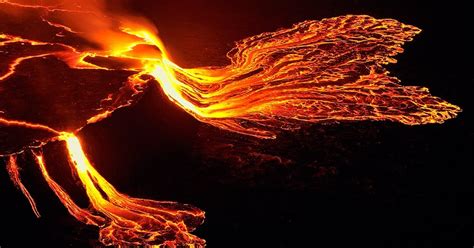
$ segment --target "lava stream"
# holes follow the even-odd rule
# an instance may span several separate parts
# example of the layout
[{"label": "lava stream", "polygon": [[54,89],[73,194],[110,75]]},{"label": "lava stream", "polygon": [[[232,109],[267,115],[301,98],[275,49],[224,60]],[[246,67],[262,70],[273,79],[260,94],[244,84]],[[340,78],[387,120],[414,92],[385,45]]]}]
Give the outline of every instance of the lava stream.
[{"label": "lava stream", "polygon": [[23,194],[27,199],[36,217],[40,218],[41,216],[37,208],[36,203],[27,189],[22,182],[20,177],[19,168],[15,156],[10,156],[7,162],[7,170],[10,177],[10,178],[16,187],[17,186]]},{"label": "lava stream", "polygon": [[[100,240],[105,245],[128,245],[205,246],[205,241],[189,233],[204,221],[204,212],[189,205],[172,202],[138,199],[120,193],[99,174],[87,157],[76,134],[85,126],[109,117],[116,109],[132,105],[149,83],[156,83],[173,103],[200,121],[228,131],[264,139],[276,138],[280,132],[294,131],[308,124],[345,121],[393,121],[408,125],[440,123],[457,116],[461,108],[431,94],[427,88],[416,86],[403,86],[398,78],[391,76],[384,66],[396,62],[395,56],[403,51],[402,45],[412,40],[421,30],[393,19],[377,19],[364,15],[348,15],[314,21],[308,20],[274,32],[267,32],[238,41],[228,54],[229,64],[202,68],[183,68],[175,63],[158,36],[154,25],[140,17],[112,11],[101,1],[52,0],[50,4],[0,0],[0,94],[0,127],[12,133],[28,130],[30,136],[23,134],[26,138],[18,139],[14,134],[11,139],[21,144],[14,146],[9,141],[0,152],[0,156],[9,156],[7,167],[11,179],[27,198],[35,214],[40,217],[35,202],[21,181],[16,154],[33,149],[39,149],[48,142],[65,142],[70,162],[85,190],[90,201],[90,208],[83,209],[76,205],[70,195],[49,175],[43,154],[35,153],[37,163],[47,183],[73,217],[84,223],[99,226]],[[50,74],[44,73],[52,64],[61,70]],[[88,75],[83,82],[76,81],[84,72]],[[118,82],[108,79],[117,75],[123,81]],[[55,78],[58,84],[51,86],[50,78]],[[48,103],[51,108],[42,108],[43,103]],[[38,29],[42,32],[26,32]]]},{"label": "lava stream", "polygon": [[185,245],[204,246],[205,242],[201,239],[189,233],[204,221],[204,212],[189,205],[166,201],[156,201],[133,198],[119,192],[96,171],[85,154],[78,138],[70,133],[62,133],[59,139],[65,141],[71,164],[76,172],[86,192],[91,204],[90,209],[82,209],[78,207],[67,193],[49,175],[42,155],[36,154],[36,159],[45,179],[50,187],[75,218],[87,224],[100,226],[100,241],[106,245],[155,245],[164,244],[166,248]]}]

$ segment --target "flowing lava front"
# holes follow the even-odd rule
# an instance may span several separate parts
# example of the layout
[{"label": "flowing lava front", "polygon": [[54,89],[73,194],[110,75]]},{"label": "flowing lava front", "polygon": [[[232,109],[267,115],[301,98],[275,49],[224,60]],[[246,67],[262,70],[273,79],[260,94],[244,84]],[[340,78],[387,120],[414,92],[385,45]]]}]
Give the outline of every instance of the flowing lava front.
[{"label": "flowing lava front", "polygon": [[[0,68],[0,130],[28,130],[29,136],[21,140],[21,145],[1,148],[0,156],[7,156],[7,169],[12,180],[27,198],[36,216],[41,216],[33,198],[21,181],[17,154],[30,151],[34,155],[45,180],[72,216],[83,223],[100,226],[100,241],[105,245],[163,245],[167,247],[186,246],[203,247],[205,241],[189,233],[204,221],[204,212],[192,206],[178,203],[137,199],[120,193],[99,174],[87,157],[76,134],[86,125],[104,119],[117,109],[131,105],[150,83],[157,83],[170,100],[200,121],[228,131],[265,139],[275,138],[279,132],[296,130],[306,123],[369,120],[388,120],[410,125],[440,123],[456,116],[460,108],[430,94],[427,88],[412,86],[401,86],[397,78],[390,76],[383,66],[397,61],[392,57],[403,51],[401,46],[421,30],[392,19],[378,19],[361,15],[350,15],[314,21],[304,21],[286,29],[265,33],[241,40],[228,54],[231,63],[227,66],[186,69],[174,64],[153,26],[142,18],[106,10],[106,4],[99,1],[69,1],[34,2],[30,1],[0,1],[0,51],[3,55]],[[126,82],[93,85],[92,80],[76,89],[75,81],[57,97],[62,108],[49,110],[46,115],[38,114],[32,117],[24,114],[31,102],[18,100],[19,88],[28,83],[22,70],[29,68],[39,72],[42,63],[55,64],[68,73],[97,75],[120,75]],[[69,195],[49,174],[41,150],[42,145],[53,141],[65,143],[71,163],[90,200],[90,208],[80,208]],[[56,101],[44,97],[44,89],[24,94],[33,94],[42,101]],[[53,91],[62,85],[54,85],[49,91]],[[77,96],[84,91],[84,99]],[[58,123],[65,118],[68,123]],[[36,28],[42,32],[30,32]]]}]

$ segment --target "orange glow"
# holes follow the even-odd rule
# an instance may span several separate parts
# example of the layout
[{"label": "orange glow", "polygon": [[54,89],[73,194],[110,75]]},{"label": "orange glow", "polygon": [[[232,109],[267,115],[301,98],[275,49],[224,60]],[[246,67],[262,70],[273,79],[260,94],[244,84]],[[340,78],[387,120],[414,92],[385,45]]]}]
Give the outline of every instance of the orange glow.
[{"label": "orange glow", "polygon": [[421,87],[400,85],[398,79],[392,76],[384,69],[383,65],[397,62],[391,57],[403,51],[401,45],[420,32],[418,28],[389,19],[378,20],[368,16],[345,16],[318,21],[308,21],[296,24],[291,28],[247,38],[237,43],[235,48],[228,54],[231,64],[225,67],[217,68],[183,69],[165,58],[147,67],[148,73],[155,77],[168,97],[199,120],[224,129],[261,138],[275,138],[279,130],[296,130],[305,122],[314,123],[332,121],[371,120],[388,120],[410,125],[433,123],[441,123],[456,116],[460,108],[441,99],[430,95],[428,89]]},{"label": "orange glow", "polygon": [[17,164],[15,156],[10,156],[8,161],[7,162],[7,170],[10,177],[15,186],[19,188],[23,194],[27,199],[36,217],[40,218],[41,216],[36,206],[36,204],[34,200],[27,189],[21,181],[20,176],[18,164]]},{"label": "orange glow", "polygon": [[88,224],[98,225],[102,225],[105,223],[105,219],[99,216],[94,215],[88,211],[78,207],[71,198],[59,184],[55,180],[51,178],[48,172],[42,155],[35,154],[36,160],[42,173],[42,174],[49,186],[67,209],[71,215],[81,222]]},{"label": "orange glow", "polygon": [[[152,24],[142,18],[116,13],[106,13],[105,3],[101,1],[83,1],[65,0],[56,5],[29,4],[24,1],[0,1],[0,10],[15,18],[36,13],[42,24],[55,32],[53,37],[28,38],[30,34],[0,34],[0,50],[16,43],[25,46],[46,46],[45,50],[13,58],[4,72],[0,72],[0,85],[15,75],[17,68],[28,60],[53,56],[76,70],[121,70],[133,73],[126,82],[135,90],[150,82],[157,83],[169,100],[200,121],[228,131],[260,138],[276,138],[279,132],[298,130],[306,123],[371,120],[376,121],[388,120],[410,125],[441,123],[456,116],[462,109],[430,94],[427,88],[416,86],[402,86],[397,78],[390,75],[384,66],[397,61],[392,57],[404,51],[401,46],[421,31],[416,27],[404,24],[392,19],[378,19],[362,15],[350,15],[314,21],[305,21],[275,32],[268,32],[238,41],[235,46],[227,55],[230,61],[228,66],[196,68],[183,68],[174,63]],[[134,198],[119,192],[99,174],[85,154],[81,143],[75,135],[82,127],[76,130],[56,130],[46,125],[9,117],[8,110],[0,109],[0,125],[44,130],[55,134],[53,140],[65,142],[70,162],[87,194],[91,207],[87,209],[80,208],[67,193],[48,173],[43,156],[35,152],[36,160],[45,180],[72,216],[84,223],[99,226],[100,240],[104,245],[153,245],[203,247],[205,241],[189,233],[204,221],[204,212],[192,206],[173,202],[156,201]],[[35,214],[39,217],[35,202],[21,182],[15,158],[10,156],[8,170],[13,181],[27,198]],[[107,109],[86,119],[83,125],[97,122],[110,116],[116,108]],[[113,101],[112,96],[102,101]],[[130,101],[118,107],[131,105]]]},{"label": "orange glow", "polygon": [[[106,221],[101,224],[100,237],[100,241],[106,245],[159,244],[165,242],[169,245],[181,245],[185,244],[204,245],[204,241],[189,233],[191,231],[204,220],[204,212],[196,208],[186,205],[173,202],[162,202],[132,198],[126,195],[120,193],[96,171],[84,153],[82,147],[78,138],[72,134],[68,133],[64,133],[60,136],[66,143],[70,159],[73,164],[90,200],[93,209],[102,214]],[[88,218],[85,223],[91,223]],[[94,219],[93,224],[99,224]]]},{"label": "orange glow", "polygon": [[39,124],[30,123],[22,121],[14,120],[8,120],[0,117],[0,124],[7,126],[16,126],[28,128],[33,129],[37,129],[46,131],[51,132],[55,134],[59,134],[59,132],[47,126]]},{"label": "orange glow", "polygon": [[65,141],[70,160],[89,198],[91,205],[91,209],[82,209],[78,207],[64,189],[51,178],[47,171],[43,156],[36,154],[36,160],[47,183],[66,207],[72,216],[84,223],[99,226],[100,230],[100,241],[106,245],[115,245],[166,244],[170,247],[185,245],[203,246],[206,242],[189,233],[204,221],[204,212],[191,206],[168,201],[156,201],[133,198],[119,192],[96,171],[86,156],[78,138],[70,133],[62,133],[60,139]]}]

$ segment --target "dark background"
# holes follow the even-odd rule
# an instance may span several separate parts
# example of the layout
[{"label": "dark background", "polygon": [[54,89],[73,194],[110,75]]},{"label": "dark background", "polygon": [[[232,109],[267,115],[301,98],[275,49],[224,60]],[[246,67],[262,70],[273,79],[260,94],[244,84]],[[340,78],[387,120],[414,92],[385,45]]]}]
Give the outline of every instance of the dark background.
[{"label": "dark background", "polygon": [[[154,22],[175,61],[185,67],[226,64],[225,54],[237,40],[266,31],[272,31],[308,19],[318,19],[346,14],[368,14],[378,18],[391,18],[420,27],[424,31],[407,45],[404,53],[398,57],[399,63],[388,68],[406,84],[427,86],[431,93],[459,106],[464,110],[458,117],[441,125],[409,126],[385,122],[359,122],[336,125],[314,125],[299,132],[284,134],[277,140],[263,142],[232,134],[201,124],[166,100],[158,87],[152,87],[135,106],[118,111],[105,121],[86,127],[79,135],[86,145],[86,151],[100,172],[121,191],[133,196],[190,203],[206,211],[206,222],[194,233],[207,240],[209,247],[433,247],[473,247],[473,141],[474,135],[472,119],[473,104],[471,86],[474,82],[472,71],[472,46],[469,7],[453,1],[427,4],[413,1],[232,1],[141,1],[129,1],[129,8]],[[43,218],[36,219],[23,196],[12,185],[5,170],[0,170],[1,210],[0,247],[28,247],[32,245],[51,247],[85,247],[98,245],[96,228],[76,223],[48,188],[34,164],[23,164],[22,177],[36,199]],[[60,173],[62,164],[49,164],[54,173]],[[248,154],[263,154],[280,157],[283,162],[267,157]],[[65,188],[74,188],[74,182],[64,181]],[[222,144],[234,144],[232,149],[223,148]]]}]

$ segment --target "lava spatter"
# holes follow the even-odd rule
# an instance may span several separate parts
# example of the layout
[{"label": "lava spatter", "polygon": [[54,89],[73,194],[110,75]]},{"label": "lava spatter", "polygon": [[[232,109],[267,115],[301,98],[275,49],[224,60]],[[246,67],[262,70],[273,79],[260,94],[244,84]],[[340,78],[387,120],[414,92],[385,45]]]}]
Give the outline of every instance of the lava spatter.
[{"label": "lava spatter", "polygon": [[[379,121],[386,120],[411,125],[443,122],[454,117],[462,110],[458,107],[430,94],[427,88],[415,86],[404,86],[383,67],[387,64],[397,62],[393,57],[403,51],[402,46],[422,30],[391,19],[378,19],[363,15],[350,15],[298,23],[289,28],[261,34],[238,41],[235,46],[227,55],[230,61],[229,65],[219,67],[183,68],[174,63],[152,24],[142,18],[108,10],[105,2],[69,0],[34,4],[29,1],[0,1],[0,119],[0,156],[7,157],[7,169],[12,180],[27,198],[35,214],[40,216],[33,199],[22,183],[16,154],[34,149],[33,153],[44,179],[72,216],[83,223],[100,226],[100,242],[106,245],[153,245],[202,247],[206,242],[190,233],[204,221],[204,212],[187,204],[139,199],[120,193],[99,174],[87,157],[76,134],[85,126],[108,117],[117,109],[135,103],[150,83],[157,83],[168,99],[200,121],[228,131],[260,138],[275,138],[279,132],[299,129],[305,123],[370,120]],[[39,151],[45,143],[63,142],[71,164],[90,200],[90,208],[83,209],[76,205],[70,195],[49,175],[44,157]]]}]

